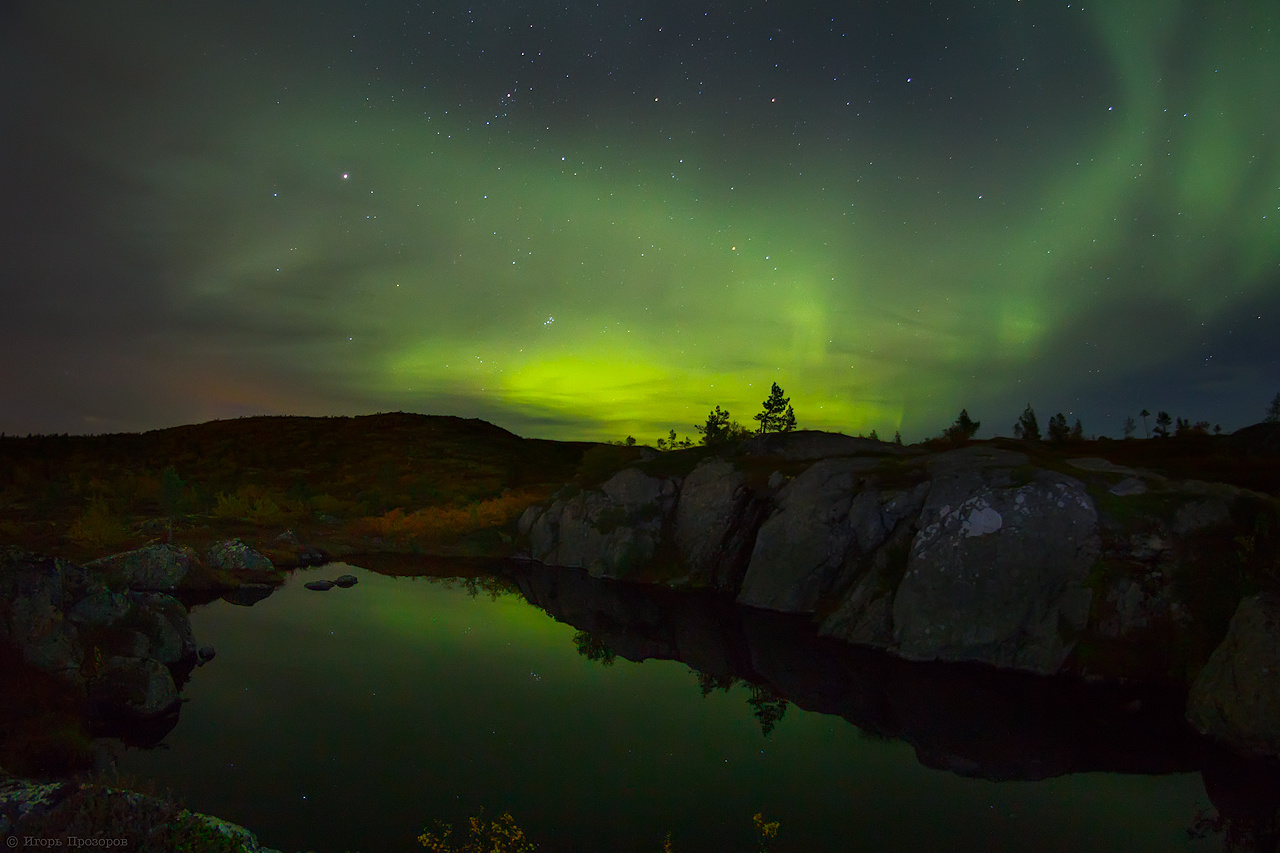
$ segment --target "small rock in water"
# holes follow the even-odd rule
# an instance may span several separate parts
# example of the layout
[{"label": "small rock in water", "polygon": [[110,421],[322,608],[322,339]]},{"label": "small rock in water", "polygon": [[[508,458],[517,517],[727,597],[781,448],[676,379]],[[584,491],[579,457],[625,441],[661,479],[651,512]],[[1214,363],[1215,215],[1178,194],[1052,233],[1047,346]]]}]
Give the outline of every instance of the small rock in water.
[{"label": "small rock in water", "polygon": [[348,574],[337,577],[332,583],[337,586],[343,588],[348,588],[355,585],[358,581],[356,577],[349,574]]},{"label": "small rock in water", "polygon": [[215,657],[216,651],[214,647],[210,645],[199,647],[196,654],[197,658],[197,665],[202,666]]},{"label": "small rock in water", "polygon": [[306,589],[317,591],[325,591],[333,588],[336,584],[332,581],[326,580],[318,580],[305,583],[304,585]]}]

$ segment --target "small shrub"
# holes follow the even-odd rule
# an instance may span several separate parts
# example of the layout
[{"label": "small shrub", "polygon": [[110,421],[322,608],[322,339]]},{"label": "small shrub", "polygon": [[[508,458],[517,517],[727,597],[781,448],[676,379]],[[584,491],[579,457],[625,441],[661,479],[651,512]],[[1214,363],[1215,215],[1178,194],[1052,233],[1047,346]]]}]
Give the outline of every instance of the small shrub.
[{"label": "small shrub", "polygon": [[250,509],[250,501],[243,496],[240,491],[230,495],[223,493],[218,493],[215,506],[211,512],[214,517],[231,520],[244,518]]},{"label": "small shrub", "polygon": [[379,536],[407,543],[422,543],[452,540],[484,530],[501,527],[512,523],[530,505],[543,496],[529,491],[506,492],[501,496],[457,506],[430,507],[412,512],[397,507],[380,516],[363,518],[353,525],[353,532],[362,535]]},{"label": "small shrub", "polygon": [[74,521],[68,531],[68,537],[79,546],[97,549],[111,547],[123,541],[128,536],[128,527],[114,515],[105,500],[96,497],[81,516]]},{"label": "small shrub", "polygon": [[485,821],[482,809],[479,815],[468,818],[466,839],[452,839],[453,827],[438,821],[434,832],[426,830],[417,839],[422,846],[435,853],[530,853],[537,849],[537,845],[531,842],[509,813],[504,813],[495,820]]}]

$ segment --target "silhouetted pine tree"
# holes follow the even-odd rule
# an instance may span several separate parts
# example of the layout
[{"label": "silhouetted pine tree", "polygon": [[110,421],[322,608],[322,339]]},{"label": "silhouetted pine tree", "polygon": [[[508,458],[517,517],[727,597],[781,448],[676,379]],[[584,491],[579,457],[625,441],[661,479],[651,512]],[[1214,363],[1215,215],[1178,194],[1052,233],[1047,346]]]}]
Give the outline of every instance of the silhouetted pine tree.
[{"label": "silhouetted pine tree", "polygon": [[1028,404],[1014,427],[1014,434],[1016,438],[1031,441],[1037,441],[1041,439],[1041,435],[1036,416],[1031,406]]}]

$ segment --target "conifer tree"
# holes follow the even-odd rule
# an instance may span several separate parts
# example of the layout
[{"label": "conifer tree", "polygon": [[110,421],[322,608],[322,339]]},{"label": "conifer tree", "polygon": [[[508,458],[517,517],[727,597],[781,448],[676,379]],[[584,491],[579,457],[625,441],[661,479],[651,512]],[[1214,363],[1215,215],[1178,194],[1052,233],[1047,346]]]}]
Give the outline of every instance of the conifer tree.
[{"label": "conifer tree", "polygon": [[1041,435],[1036,416],[1031,406],[1028,403],[1023,413],[1014,427],[1014,434],[1016,438],[1031,441],[1037,441],[1041,439]]},{"label": "conifer tree", "polygon": [[769,397],[763,402],[763,411],[753,417],[759,422],[758,432],[762,433],[771,432],[788,432],[794,430],[796,425],[795,415],[789,399],[783,396],[783,390],[775,381],[772,385]]},{"label": "conifer tree", "polygon": [[1054,443],[1064,443],[1070,438],[1070,431],[1064,414],[1060,412],[1051,418],[1048,424],[1048,440]]},{"label": "conifer tree", "polygon": [[944,431],[944,437],[954,441],[966,441],[971,439],[980,427],[980,423],[971,419],[966,409],[962,409],[955,422]]},{"label": "conifer tree", "polygon": [[1164,411],[1159,411],[1156,417],[1156,427],[1154,431],[1157,436],[1161,438],[1169,438],[1169,427],[1173,424],[1173,420],[1169,414]]}]

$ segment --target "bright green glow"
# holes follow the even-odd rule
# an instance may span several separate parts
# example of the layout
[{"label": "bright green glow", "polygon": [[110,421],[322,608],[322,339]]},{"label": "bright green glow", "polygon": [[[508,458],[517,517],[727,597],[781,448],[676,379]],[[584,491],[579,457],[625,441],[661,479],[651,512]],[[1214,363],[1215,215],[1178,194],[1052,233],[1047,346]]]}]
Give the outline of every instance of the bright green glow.
[{"label": "bright green glow", "polygon": [[[112,140],[123,173],[170,203],[164,225],[181,251],[170,276],[184,284],[176,300],[186,311],[245,317],[246,340],[226,345],[220,355],[291,370],[338,394],[392,408],[476,414],[547,437],[654,439],[673,427],[685,435],[717,404],[748,426],[773,380],[785,387],[804,427],[932,433],[979,397],[1004,401],[1015,414],[1038,388],[1066,396],[1086,383],[1058,337],[1119,305],[1170,305],[1199,322],[1213,321],[1263,291],[1280,260],[1280,165],[1274,81],[1280,80],[1280,13],[1265,3],[1198,28],[1185,4],[1151,1],[1086,9],[1113,70],[1116,101],[1062,137],[1044,139],[1032,157],[938,145],[947,157],[911,153],[903,130],[869,124],[836,149],[819,140],[782,141],[777,160],[740,162],[710,116],[660,143],[608,124],[486,131],[483,116],[431,108],[428,94],[353,114],[333,104],[364,104],[366,89],[325,87],[323,98],[236,112],[210,143],[216,157],[177,156],[139,136]],[[1107,370],[1120,375],[1174,359],[1190,344],[1171,337],[1112,340]],[[261,318],[283,318],[307,334],[279,340],[252,333]],[[901,160],[883,171],[872,164],[887,150]]]}]

